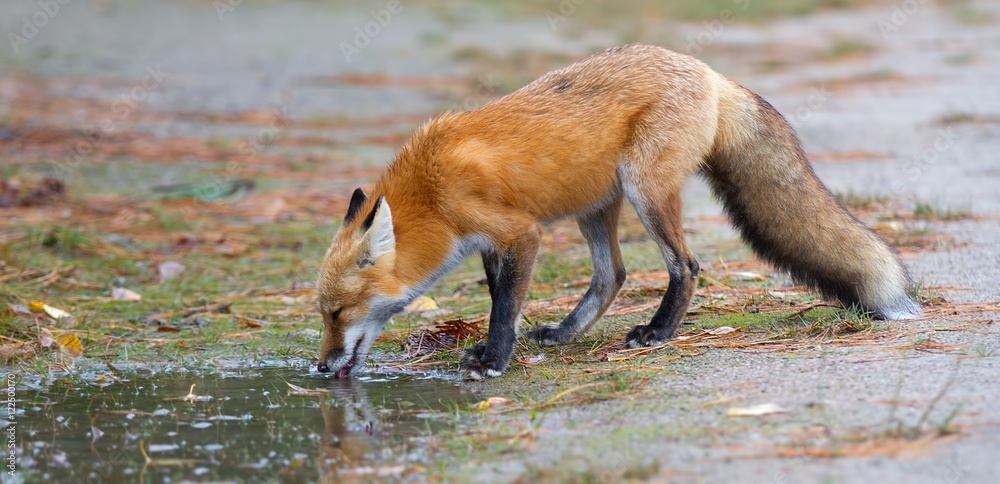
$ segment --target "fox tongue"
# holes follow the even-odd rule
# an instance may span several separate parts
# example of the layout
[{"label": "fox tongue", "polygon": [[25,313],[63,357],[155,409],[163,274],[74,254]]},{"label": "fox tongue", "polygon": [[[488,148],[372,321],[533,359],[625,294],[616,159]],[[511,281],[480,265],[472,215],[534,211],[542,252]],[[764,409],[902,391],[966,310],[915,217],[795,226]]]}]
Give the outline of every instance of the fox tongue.
[{"label": "fox tongue", "polygon": [[338,371],[336,375],[338,379],[343,379],[347,377],[349,370],[349,368],[345,367]]}]

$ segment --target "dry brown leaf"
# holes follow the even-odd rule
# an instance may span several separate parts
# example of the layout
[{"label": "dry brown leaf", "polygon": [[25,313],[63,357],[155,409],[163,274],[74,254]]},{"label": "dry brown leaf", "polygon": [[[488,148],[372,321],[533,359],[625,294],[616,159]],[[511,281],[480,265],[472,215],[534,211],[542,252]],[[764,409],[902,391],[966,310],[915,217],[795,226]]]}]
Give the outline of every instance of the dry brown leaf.
[{"label": "dry brown leaf", "polygon": [[6,364],[16,359],[29,358],[35,354],[34,346],[25,342],[9,344],[0,346],[0,359]]},{"label": "dry brown leaf", "polygon": [[39,342],[41,346],[46,348],[51,346],[54,342],[54,338],[52,334],[49,330],[45,328],[41,328],[39,332]]},{"label": "dry brown leaf", "polygon": [[238,324],[241,326],[253,328],[260,328],[270,324],[269,322],[261,320],[246,317],[242,316],[238,316],[237,319]]},{"label": "dry brown leaf", "polygon": [[290,389],[288,394],[291,396],[316,397],[317,396],[321,397],[330,395],[328,391],[316,389],[311,389],[299,386],[286,382]]}]

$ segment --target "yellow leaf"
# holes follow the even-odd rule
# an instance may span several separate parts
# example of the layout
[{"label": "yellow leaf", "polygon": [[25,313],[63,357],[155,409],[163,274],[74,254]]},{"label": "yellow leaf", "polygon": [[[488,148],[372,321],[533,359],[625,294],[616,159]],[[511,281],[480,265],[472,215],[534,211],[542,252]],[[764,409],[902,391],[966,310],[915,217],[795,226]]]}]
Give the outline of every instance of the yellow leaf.
[{"label": "yellow leaf", "polygon": [[514,404],[515,402],[505,398],[501,397],[490,397],[485,400],[481,401],[474,405],[474,408],[480,411],[484,411],[492,408],[496,408],[509,406]]},{"label": "yellow leaf", "polygon": [[410,303],[404,310],[407,314],[417,312],[435,311],[440,309],[434,300],[426,296],[419,296]]},{"label": "yellow leaf", "polygon": [[44,301],[31,301],[27,304],[30,311],[37,312],[44,312],[50,317],[58,321],[67,320],[71,319],[72,315],[64,310],[47,305]]},{"label": "yellow leaf", "polygon": [[76,358],[82,356],[83,352],[82,344],[77,336],[72,333],[66,333],[58,337],[62,352],[69,356]]}]

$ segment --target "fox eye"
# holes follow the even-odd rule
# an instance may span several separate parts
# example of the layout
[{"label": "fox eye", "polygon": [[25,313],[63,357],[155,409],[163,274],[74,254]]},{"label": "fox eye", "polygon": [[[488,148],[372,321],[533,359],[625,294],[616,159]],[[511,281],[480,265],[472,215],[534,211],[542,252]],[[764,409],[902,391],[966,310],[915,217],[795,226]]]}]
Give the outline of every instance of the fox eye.
[{"label": "fox eye", "polygon": [[336,320],[337,320],[339,316],[343,309],[343,306],[335,311],[334,310],[331,314],[331,319],[335,321]]}]

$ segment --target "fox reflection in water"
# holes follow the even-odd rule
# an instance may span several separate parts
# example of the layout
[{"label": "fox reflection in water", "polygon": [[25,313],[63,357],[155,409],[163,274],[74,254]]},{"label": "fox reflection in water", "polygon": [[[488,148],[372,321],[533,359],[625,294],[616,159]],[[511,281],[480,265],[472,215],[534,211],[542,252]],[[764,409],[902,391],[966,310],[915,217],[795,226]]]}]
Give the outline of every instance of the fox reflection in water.
[{"label": "fox reflection in water", "polygon": [[407,377],[330,379],[329,394],[320,403],[324,426],[317,466],[324,482],[340,482],[345,479],[359,478],[388,477],[412,471],[422,455],[422,447],[419,442],[451,420],[451,410],[468,405],[468,399],[460,387],[450,382],[434,379],[414,379]]}]

